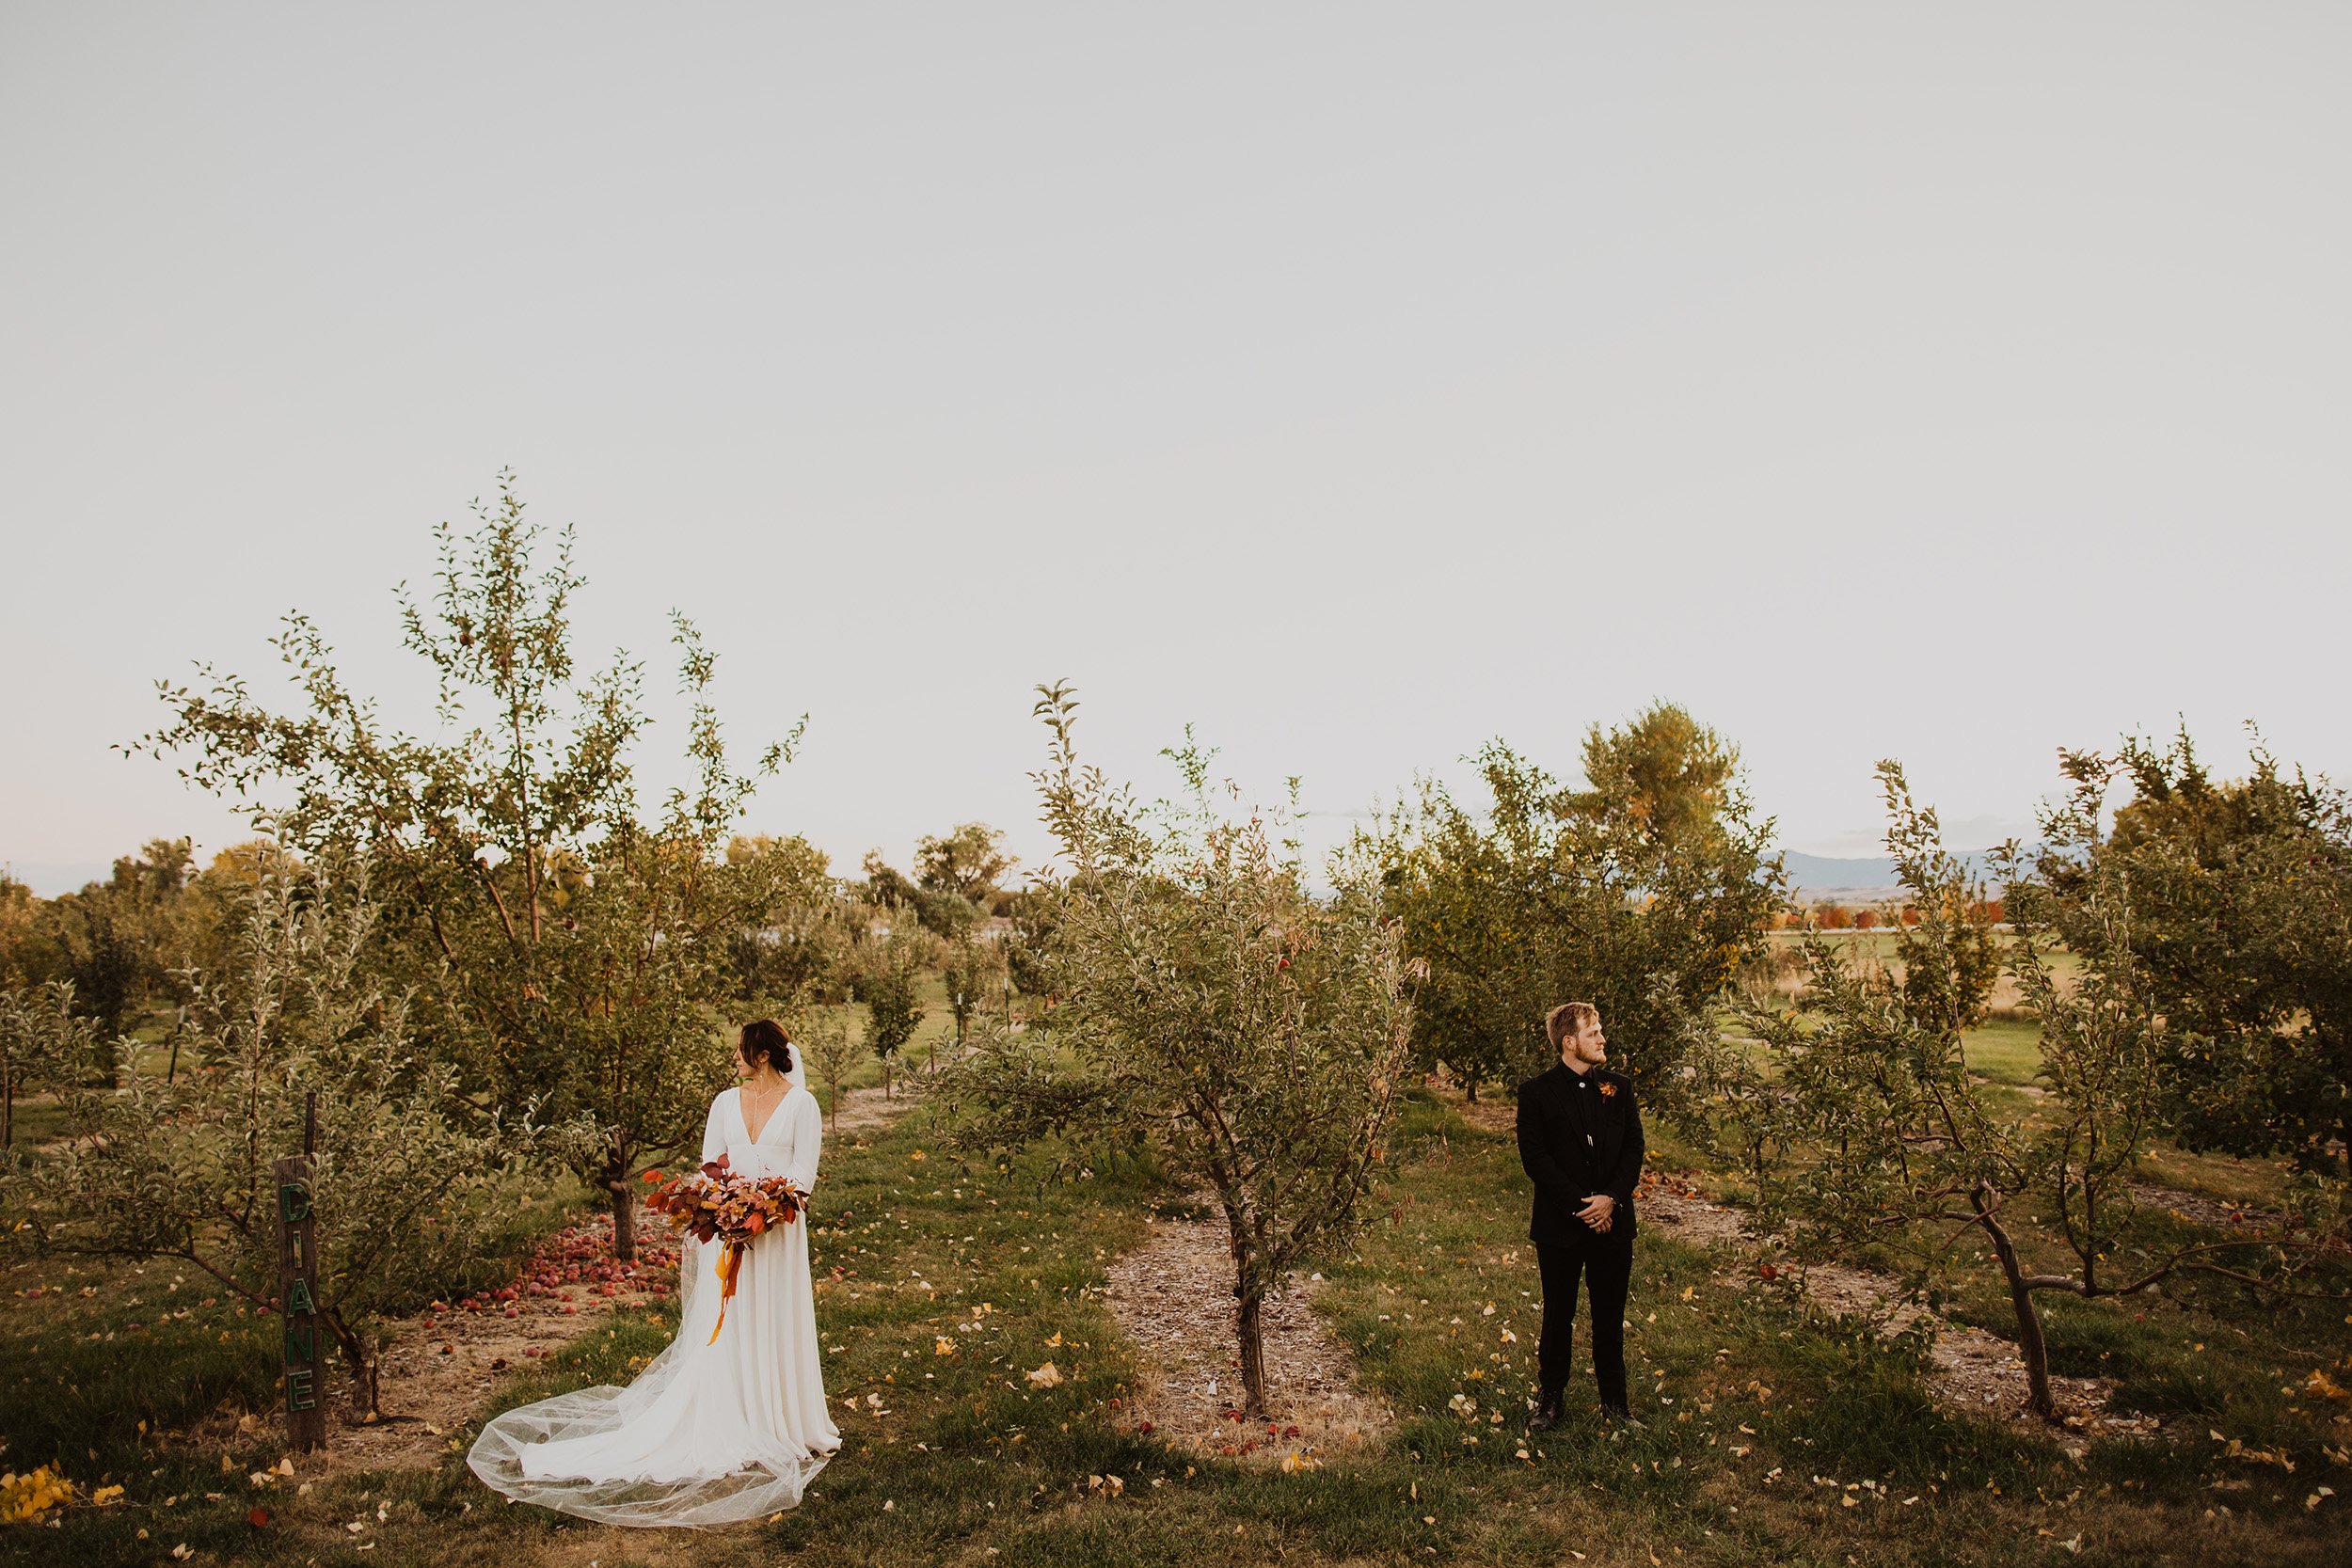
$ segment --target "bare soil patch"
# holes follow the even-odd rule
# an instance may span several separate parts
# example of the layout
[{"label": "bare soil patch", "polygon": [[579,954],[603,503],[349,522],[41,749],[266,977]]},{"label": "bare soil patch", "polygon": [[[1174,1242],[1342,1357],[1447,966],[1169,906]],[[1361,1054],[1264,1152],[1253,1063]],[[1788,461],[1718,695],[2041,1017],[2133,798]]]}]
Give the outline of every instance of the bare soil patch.
[{"label": "bare soil patch", "polygon": [[1471,1126],[1485,1132],[1502,1134],[1516,1134],[1516,1105],[1511,1101],[1495,1098],[1473,1101],[1467,1099],[1459,1088],[1443,1077],[1434,1076],[1427,1080],[1427,1086],[1440,1099],[1447,1102]]},{"label": "bare soil patch", "polygon": [[2133,1201],[2142,1206],[2164,1211],[2191,1223],[2225,1229],[2249,1229],[2269,1227],[2280,1224],[2283,1217],[2274,1212],[2147,1181],[2132,1181],[2127,1187]]},{"label": "bare soil patch", "polygon": [[1321,1464],[1376,1442],[1396,1425],[1391,1410],[1355,1387],[1353,1359],[1325,1327],[1311,1302],[1318,1280],[1293,1275],[1264,1307],[1264,1357],[1270,1421],[1250,1423],[1239,1415],[1243,1395],[1236,1346],[1229,1227],[1220,1215],[1200,1221],[1153,1219],[1142,1244],[1120,1257],[1108,1270],[1107,1300],[1118,1322],[1141,1351],[1146,1371],[1134,1398],[1136,1427],[1179,1449],[1267,1464]]},{"label": "bare soil patch", "polygon": [[[2027,1383],[2025,1368],[2012,1343],[1981,1328],[1947,1324],[1939,1325],[1931,1347],[1930,1384],[1939,1401],[1949,1406],[2046,1432],[2026,1408]],[[2051,1375],[2052,1398],[2068,1433],[2106,1436],[2153,1436],[2161,1425],[2155,1417],[2110,1413],[2106,1406],[2115,1386],[2110,1380]],[[2071,1457],[2080,1458],[2087,1449],[2080,1440],[2060,1438],[2060,1445]]]},{"label": "bare soil patch", "polygon": [[1684,1178],[1670,1172],[1645,1170],[1634,1202],[1638,1225],[1652,1225],[1679,1240],[1704,1245],[1727,1245],[1750,1238],[1744,1213],[1734,1207],[1711,1202]]},{"label": "bare soil patch", "polygon": [[886,1125],[915,1104],[920,1097],[913,1075],[906,1075],[894,1085],[894,1092],[886,1098],[880,1086],[844,1090],[836,1116],[827,1117],[826,1133],[851,1132]]}]

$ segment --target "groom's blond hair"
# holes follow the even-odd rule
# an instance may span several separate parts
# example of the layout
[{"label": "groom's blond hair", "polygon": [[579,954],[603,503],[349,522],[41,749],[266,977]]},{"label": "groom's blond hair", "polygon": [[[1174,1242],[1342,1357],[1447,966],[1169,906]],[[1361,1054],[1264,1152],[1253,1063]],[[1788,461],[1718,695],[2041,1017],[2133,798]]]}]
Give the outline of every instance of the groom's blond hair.
[{"label": "groom's blond hair", "polygon": [[1546,1032],[1551,1047],[1557,1052],[1568,1037],[1581,1032],[1587,1024],[1598,1021],[1597,1007],[1588,1002],[1576,1001],[1561,1004],[1550,1010],[1545,1020]]}]

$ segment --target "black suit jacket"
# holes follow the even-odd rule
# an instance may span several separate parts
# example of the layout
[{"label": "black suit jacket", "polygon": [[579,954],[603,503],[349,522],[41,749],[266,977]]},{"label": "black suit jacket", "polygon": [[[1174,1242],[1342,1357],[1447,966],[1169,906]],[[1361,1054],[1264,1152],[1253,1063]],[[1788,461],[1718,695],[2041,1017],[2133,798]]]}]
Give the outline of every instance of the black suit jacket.
[{"label": "black suit jacket", "polygon": [[[1629,1247],[1635,1227],[1633,1197],[1645,1148],[1630,1079],[1602,1068],[1590,1069],[1581,1081],[1565,1065],[1557,1065],[1518,1087],[1517,1132],[1522,1164],[1534,1187],[1530,1239],[1539,1244],[1580,1243]],[[1610,1233],[1601,1236],[1575,1215],[1590,1196],[1605,1193],[1615,1201]]]}]

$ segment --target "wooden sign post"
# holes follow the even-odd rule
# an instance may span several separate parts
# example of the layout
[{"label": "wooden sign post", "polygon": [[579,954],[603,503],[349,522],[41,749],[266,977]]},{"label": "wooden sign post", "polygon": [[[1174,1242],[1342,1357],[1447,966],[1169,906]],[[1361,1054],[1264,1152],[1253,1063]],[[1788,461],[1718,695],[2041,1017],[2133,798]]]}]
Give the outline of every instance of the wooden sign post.
[{"label": "wooden sign post", "polygon": [[326,1436],[325,1413],[319,1402],[320,1328],[316,1306],[317,1270],[310,1163],[306,1157],[291,1157],[276,1161],[272,1169],[278,1196],[279,1238],[278,1295],[282,1331],[282,1367],[290,1446],[300,1452],[324,1449]]}]

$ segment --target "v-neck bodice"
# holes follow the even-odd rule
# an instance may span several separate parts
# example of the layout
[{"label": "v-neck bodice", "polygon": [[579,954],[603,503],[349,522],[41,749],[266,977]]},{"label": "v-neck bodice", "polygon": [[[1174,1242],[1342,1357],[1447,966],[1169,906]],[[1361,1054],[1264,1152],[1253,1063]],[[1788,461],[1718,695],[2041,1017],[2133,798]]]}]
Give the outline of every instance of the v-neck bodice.
[{"label": "v-neck bodice", "polygon": [[789,1086],[771,1106],[760,1129],[755,1133],[749,1126],[741,1090],[739,1086],[733,1091],[736,1097],[735,1103],[739,1126],[742,1131],[746,1141],[756,1147],[764,1147],[767,1142],[767,1135],[775,1126],[780,1116],[797,1089]]},{"label": "v-neck bodice", "polygon": [[802,1085],[793,1085],[769,1112],[755,1137],[752,1132],[739,1089],[726,1089],[713,1099],[704,1138],[705,1161],[713,1160],[725,1151],[736,1173],[752,1177],[785,1176],[804,1192],[813,1190],[822,1141],[822,1119],[814,1098]]}]

